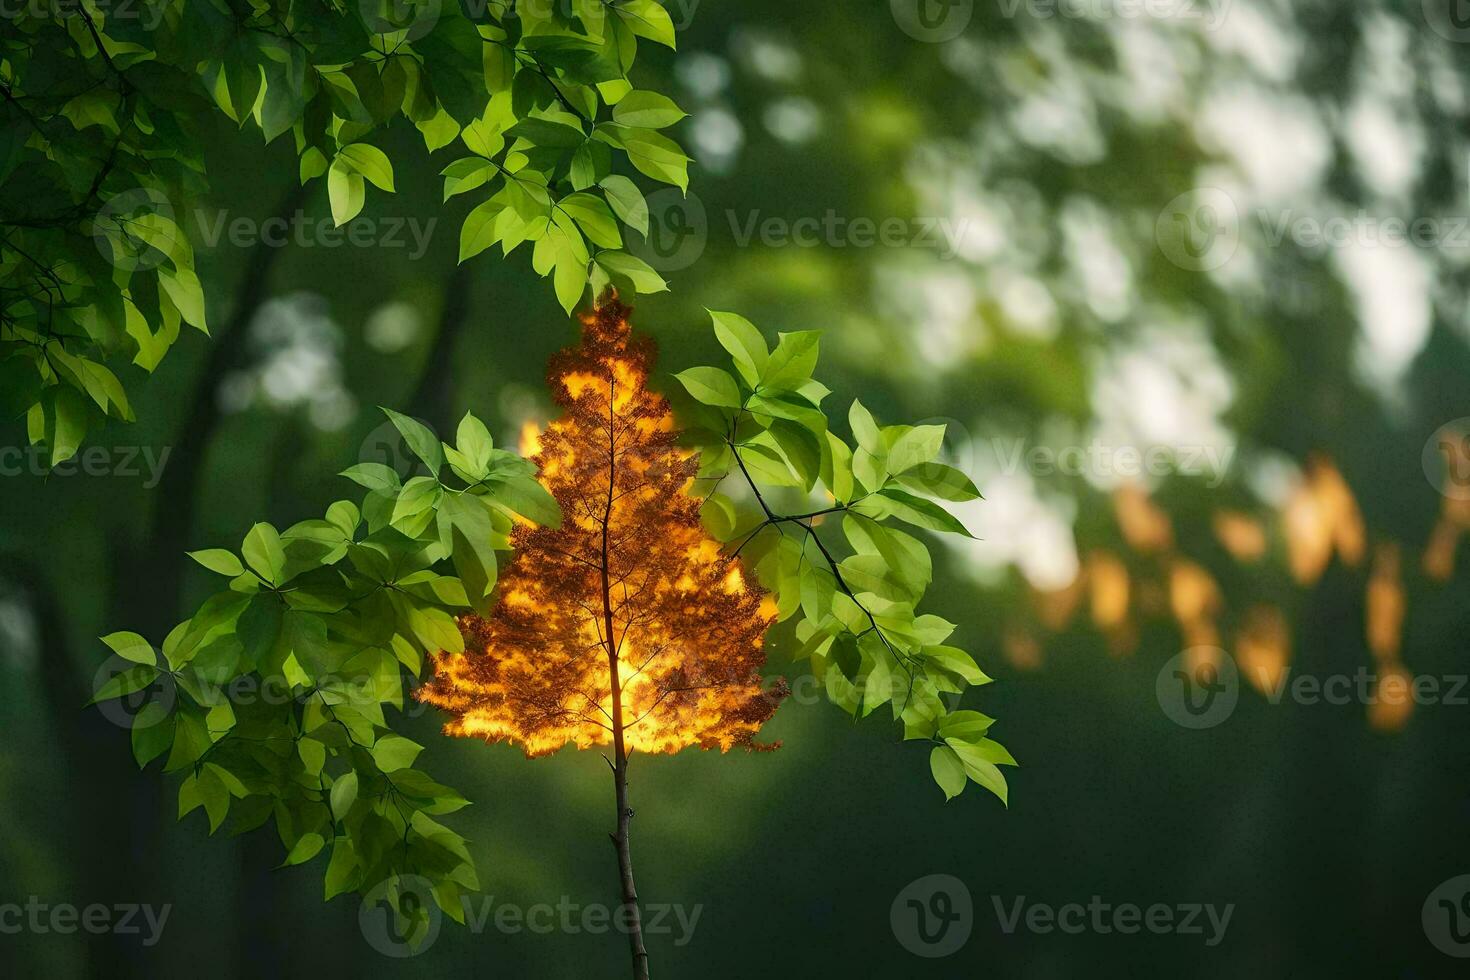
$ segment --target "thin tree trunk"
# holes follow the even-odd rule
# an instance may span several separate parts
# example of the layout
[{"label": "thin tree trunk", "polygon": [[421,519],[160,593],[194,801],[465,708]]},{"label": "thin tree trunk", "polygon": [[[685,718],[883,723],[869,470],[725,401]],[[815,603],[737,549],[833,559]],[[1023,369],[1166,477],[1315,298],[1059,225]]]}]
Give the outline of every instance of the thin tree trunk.
[{"label": "thin tree trunk", "polygon": [[628,804],[627,781],[628,756],[625,745],[619,657],[620,641],[615,639],[611,592],[609,549],[610,522],[615,496],[616,470],[616,442],[615,381],[610,381],[608,493],[601,538],[601,578],[604,620],[604,641],[608,652],[614,750],[614,773],[616,808],[616,832],[611,836],[617,855],[621,886],[621,905],[628,933],[635,980],[649,980],[648,955],[643,941],[641,917],[633,874],[629,841],[629,830],[633,811]]},{"label": "thin tree trunk", "polygon": [[[635,980],[649,980],[649,960],[642,934],[641,914],[633,874],[629,842],[629,829],[633,811],[628,805],[627,782],[627,757],[623,750],[621,725],[615,722],[615,747],[618,760],[614,768],[617,814],[617,831],[612,837],[618,860],[622,892],[622,906],[627,924]],[[618,709],[615,714],[622,714]]]}]

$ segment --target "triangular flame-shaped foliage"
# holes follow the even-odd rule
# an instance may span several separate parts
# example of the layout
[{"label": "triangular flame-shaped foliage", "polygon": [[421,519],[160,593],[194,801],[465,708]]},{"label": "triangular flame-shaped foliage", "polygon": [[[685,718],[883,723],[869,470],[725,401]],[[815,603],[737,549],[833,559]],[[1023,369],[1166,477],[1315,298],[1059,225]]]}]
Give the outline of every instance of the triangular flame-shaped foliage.
[{"label": "triangular flame-shaped foliage", "polygon": [[559,528],[521,524],[512,534],[516,555],[500,580],[500,602],[491,617],[461,619],[467,650],[434,658],[435,676],[418,697],[453,714],[445,733],[521,744],[529,757],[551,753],[570,743],[582,748],[612,743],[617,730],[629,750],[672,753],[689,746],[725,750],[738,746],[761,748],[752,741],[787,692],[784,684],[762,686],[763,635],[775,615],[774,606],[704,531],[699,518],[701,501],[689,492],[699,464],[677,441],[668,401],[645,387],[655,354],[651,342],[631,336],[626,308],[613,299],[585,318],[582,343],[554,355],[547,372],[553,398],[566,412],[545,430],[533,458],[565,516]]}]

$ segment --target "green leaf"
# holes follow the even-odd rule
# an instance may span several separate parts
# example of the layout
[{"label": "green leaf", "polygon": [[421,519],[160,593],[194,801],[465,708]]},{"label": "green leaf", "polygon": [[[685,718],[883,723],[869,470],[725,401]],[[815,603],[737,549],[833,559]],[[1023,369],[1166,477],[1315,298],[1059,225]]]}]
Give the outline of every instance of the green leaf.
[{"label": "green leaf", "polygon": [[156,666],[158,662],[155,650],[149,642],[138,634],[124,631],[110,634],[101,638],[102,642],[112,649],[114,653],[126,660],[151,667]]},{"label": "green leaf", "polygon": [[883,451],[882,437],[876,422],[871,414],[858,400],[854,400],[849,411],[849,423],[854,437],[859,447],[875,455],[882,455]]},{"label": "green leaf", "polygon": [[775,351],[771,354],[765,369],[761,374],[761,387],[776,390],[793,390],[810,379],[818,359],[820,331],[802,331],[791,333],[782,333]]},{"label": "green leaf", "polygon": [[161,267],[158,270],[159,284],[179,311],[184,320],[207,334],[208,330],[206,316],[205,299],[201,283],[193,269],[182,267],[173,272]]},{"label": "green leaf", "polygon": [[569,195],[561,200],[558,206],[573,218],[589,240],[601,248],[616,249],[621,248],[623,244],[617,221],[607,203],[593,194],[580,192]]},{"label": "green leaf", "polygon": [[328,170],[328,195],[334,223],[338,228],[350,221],[360,213],[365,202],[365,193],[363,177],[349,171],[336,160]]},{"label": "green leaf", "polygon": [[959,710],[949,714],[940,720],[938,728],[938,735],[946,740],[955,739],[964,742],[979,742],[994,723],[994,719],[977,711],[969,710]]},{"label": "green leaf", "polygon": [[85,404],[80,394],[69,386],[56,389],[53,407],[54,411],[53,424],[47,435],[51,450],[51,465],[56,466],[74,456],[85,438],[87,413]]},{"label": "green leaf", "polygon": [[579,146],[587,139],[586,134],[571,125],[541,118],[526,118],[507,130],[507,135],[525,139],[538,147],[569,149]]},{"label": "green leaf", "polygon": [[481,186],[498,173],[496,166],[492,161],[478,157],[466,157],[451,163],[440,172],[444,179],[443,201],[447,201],[457,195]]},{"label": "green leaf", "polygon": [[961,794],[966,786],[966,772],[963,764],[954,750],[947,746],[936,746],[932,751],[930,757],[931,772],[935,781],[944,792],[947,801]]},{"label": "green leaf", "polygon": [[674,376],[696,400],[703,404],[725,408],[738,409],[743,405],[738,383],[726,372],[716,367],[703,366],[688,369]]},{"label": "green leaf", "polygon": [[136,692],[149,686],[158,673],[157,667],[138,665],[122,671],[99,686],[88,705],[125,696]]},{"label": "green leaf", "polygon": [[495,481],[491,484],[492,498],[495,502],[539,525],[555,528],[560,526],[562,518],[561,510],[555,499],[538,480],[527,476],[521,476],[502,481]]},{"label": "green leaf", "polygon": [[672,48],[676,46],[674,25],[666,9],[654,0],[627,0],[623,3],[609,6],[623,21],[635,35],[649,39]]},{"label": "green leaf", "polygon": [[375,762],[381,771],[388,773],[403,769],[411,766],[424,746],[398,735],[385,735],[373,745],[371,753]]},{"label": "green leaf", "polygon": [[737,370],[748,386],[753,389],[760,385],[762,377],[766,372],[770,356],[768,346],[757,328],[746,319],[734,313],[707,311],[711,316],[718,341],[732,357]]},{"label": "green leaf", "polygon": [[354,173],[358,174],[384,191],[393,192],[394,188],[392,164],[387,156],[381,149],[366,143],[358,143],[344,147],[338,152],[337,160],[342,162]]},{"label": "green leaf", "polygon": [[286,564],[286,556],[278,533],[274,527],[266,523],[257,523],[246,536],[241,550],[246,562],[255,573],[268,583],[278,586],[284,583],[282,579]]},{"label": "green leaf", "polygon": [[500,238],[500,218],[507,206],[497,198],[492,198],[477,206],[470,212],[461,228],[458,261],[461,263],[493,246]]},{"label": "green leaf", "polygon": [[456,434],[457,449],[469,463],[475,479],[480,479],[488,472],[494,447],[493,439],[485,424],[471,413],[467,413],[459,424]]},{"label": "green leaf", "polygon": [[968,684],[977,686],[990,683],[992,679],[981,670],[969,654],[957,648],[939,645],[925,646],[923,653],[927,660],[935,666],[962,679]]},{"label": "green leaf", "polygon": [[670,98],[656,92],[635,90],[626,94],[613,109],[613,121],[628,126],[656,130],[672,126],[687,116]]},{"label": "green leaf", "polygon": [[440,442],[431,430],[421,422],[384,407],[383,410],[403,437],[411,451],[428,466],[431,476],[437,477],[444,464],[444,459]]},{"label": "green leaf", "polygon": [[307,862],[317,855],[325,845],[325,839],[320,833],[311,832],[301,836],[292,847],[283,862],[283,866],[293,866]]},{"label": "green leaf", "polygon": [[975,746],[958,742],[945,746],[955,752],[969,778],[998,797],[1003,803],[1008,805],[1008,786],[1005,778],[996,765],[987,758],[987,752]]},{"label": "green leaf", "polygon": [[232,578],[244,574],[245,569],[239,558],[229,551],[224,549],[209,549],[187,553],[189,557],[211,571]]},{"label": "green leaf", "polygon": [[730,541],[734,535],[737,524],[737,515],[732,501],[726,496],[716,493],[706,499],[701,510],[701,517],[706,528],[715,539],[722,542]]},{"label": "green leaf", "polygon": [[926,425],[910,428],[897,438],[887,452],[887,469],[890,474],[902,474],[921,464],[932,462],[938,455],[942,447],[946,427],[942,425]]},{"label": "green leaf", "polygon": [[626,252],[616,251],[605,251],[598,253],[596,261],[610,273],[625,278],[637,293],[646,295],[666,291],[667,283],[656,271],[643,260]]},{"label": "green leaf", "polygon": [[619,175],[612,175],[603,179],[600,184],[607,196],[607,200],[615,214],[626,224],[646,237],[649,229],[649,213],[646,201],[640,190],[629,178]]},{"label": "green leaf", "polygon": [[358,774],[354,771],[350,771],[340,777],[332,784],[330,792],[330,806],[334,817],[339,821],[343,820],[357,799],[359,785]]},{"label": "green leaf", "polygon": [[898,480],[906,488],[947,501],[962,502],[978,499],[981,495],[972,480],[961,471],[944,463],[930,462],[920,464],[899,476]]},{"label": "green leaf", "polygon": [[640,172],[653,179],[676,186],[687,192],[689,159],[677,143],[652,130],[625,128],[618,135],[631,163]]},{"label": "green leaf", "polygon": [[384,464],[374,463],[361,463],[351,467],[339,474],[370,490],[386,493],[396,493],[401,485],[400,478],[394,470]]},{"label": "green leaf", "polygon": [[859,513],[875,512],[873,516],[893,516],[915,526],[931,530],[958,534],[968,538],[974,538],[963,524],[938,505],[930,501],[891,487],[867,498],[857,506]]}]

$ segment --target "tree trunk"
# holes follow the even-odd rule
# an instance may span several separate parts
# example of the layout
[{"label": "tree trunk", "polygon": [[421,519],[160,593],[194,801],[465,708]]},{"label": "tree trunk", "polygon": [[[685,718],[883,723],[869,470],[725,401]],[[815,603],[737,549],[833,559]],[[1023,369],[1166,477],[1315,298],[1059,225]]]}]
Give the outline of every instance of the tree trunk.
[{"label": "tree trunk", "polygon": [[604,626],[604,642],[608,652],[610,693],[612,705],[612,728],[615,761],[613,766],[616,806],[616,831],[611,837],[617,854],[621,887],[621,907],[628,934],[635,980],[649,980],[648,955],[643,941],[641,917],[633,875],[629,842],[629,828],[633,812],[628,804],[627,783],[628,754],[626,750],[619,664],[620,641],[615,638],[609,548],[611,515],[615,498],[617,455],[616,446],[615,381],[610,381],[609,408],[609,455],[607,504],[602,524],[601,547],[601,578]]},{"label": "tree trunk", "polygon": [[615,741],[618,760],[614,768],[617,814],[617,832],[611,836],[618,858],[624,916],[627,926],[635,980],[649,980],[648,957],[642,934],[641,916],[632,869],[629,841],[629,828],[633,812],[628,805],[627,784],[627,758],[622,747],[622,733],[620,725],[615,728]]}]

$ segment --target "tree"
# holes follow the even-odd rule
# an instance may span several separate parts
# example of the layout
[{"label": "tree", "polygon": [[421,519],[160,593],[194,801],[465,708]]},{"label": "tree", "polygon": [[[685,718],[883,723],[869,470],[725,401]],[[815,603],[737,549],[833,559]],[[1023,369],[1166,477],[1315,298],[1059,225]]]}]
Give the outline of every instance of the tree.
[{"label": "tree", "polygon": [[700,500],[687,494],[699,463],[677,444],[673,415],[666,400],[645,387],[654,359],[650,342],[631,336],[625,307],[613,300],[585,318],[583,341],[554,358],[548,373],[554,399],[567,411],[542,434],[533,460],[565,516],[560,527],[520,524],[511,537],[517,556],[500,581],[501,598],[493,618],[464,618],[465,650],[434,656],[435,677],[417,696],[453,714],[445,733],[521,744],[529,758],[549,754],[565,746],[611,745],[616,804],[615,845],[635,976],[649,975],[629,846],[628,765],[632,752],[674,753],[692,745],[707,749],[758,748],[752,740],[786,695],[783,684],[766,691],[762,682],[763,636],[776,611],[700,526]]},{"label": "tree", "polygon": [[[638,914],[628,844],[627,753],[749,746],[784,694],[760,682],[766,627],[804,612],[796,635],[832,700],[858,716],[889,702],[907,737],[929,742],[931,772],[949,798],[974,779],[1004,799],[1006,751],[986,736],[992,719],[940,700],[988,680],[967,654],[943,644],[954,625],[915,610],[932,573],[926,548],[886,522],[965,534],[939,502],[979,496],[968,480],[938,461],[941,427],[879,426],[859,402],[849,414],[855,446],[828,430],[814,332],[783,335],[773,352],[753,326],[731,313],[714,318],[740,378],[708,366],[679,375],[690,395],[674,420],[665,401],[644,389],[652,349],[626,337],[625,309],[612,305],[591,317],[586,348],[565,353],[551,371],[570,428],[549,431],[537,465],[493,445],[485,425],[467,414],[451,446],[415,419],[388,413],[422,468],[412,474],[363,463],[344,473],[368,491],[284,530],[257,522],[237,550],[210,548],[192,556],[229,583],[157,644],[131,631],[105,636],[119,668],[94,694],[99,703],[126,699],[136,760],[180,773],[179,815],[203,809],[213,833],[229,818],[243,831],[273,820],[291,866],[329,851],[324,894],[384,891],[418,936],[428,923],[408,876],[428,878],[438,907],[463,922],[462,894],[480,885],[464,838],[434,819],[468,802],[414,766],[422,747],[396,733],[388,715],[431,656],[442,670],[423,696],[457,713],[452,731],[518,740],[534,755],[566,743],[613,745],[624,908]],[[531,262],[567,310],[614,285],[626,295],[665,289],[662,278],[623,250],[622,228],[648,231],[648,207],[629,177],[613,172],[619,150],[634,171],[685,189],[688,157],[659,132],[684,116],[670,100],[627,81],[640,37],[673,46],[670,17],[654,0],[576,0],[567,8],[531,0],[442,9],[430,2],[359,17],[321,3],[207,1],[158,9],[148,23],[90,8],[19,15],[0,62],[0,393],[56,464],[75,453],[97,412],[132,418],[125,388],[108,363],[122,357],[151,372],[187,323],[207,332],[206,302],[188,236],[174,216],[207,186],[202,147],[215,113],[270,140],[292,133],[301,184],[324,176],[334,222],[346,225],[364,209],[366,184],[393,191],[393,161],[367,138],[401,115],[416,125],[430,153],[459,141],[466,151],[444,169],[444,198],[479,196],[461,229],[459,259],[533,242]],[[604,613],[581,637],[606,663],[571,658],[572,638],[531,617],[539,599],[574,620],[579,610],[549,600],[588,590]],[[738,470],[761,512],[745,516],[717,487]],[[599,420],[605,407],[610,444],[604,456],[575,451]],[[498,556],[521,547],[515,582],[497,591]],[[557,544],[582,549],[599,544],[590,568],[555,557]],[[850,554],[840,559],[822,531],[840,514]],[[781,499],[812,495],[820,481],[828,501],[778,510]],[[682,492],[689,481],[713,480],[703,501]],[[634,973],[646,973],[646,952],[634,929]],[[510,676],[519,705],[491,689]],[[746,583],[737,558],[754,568],[761,586]]]}]

